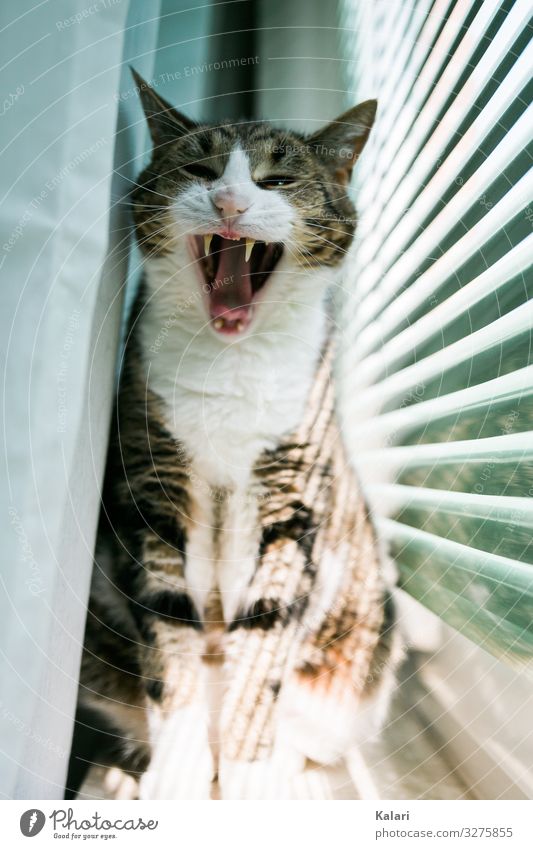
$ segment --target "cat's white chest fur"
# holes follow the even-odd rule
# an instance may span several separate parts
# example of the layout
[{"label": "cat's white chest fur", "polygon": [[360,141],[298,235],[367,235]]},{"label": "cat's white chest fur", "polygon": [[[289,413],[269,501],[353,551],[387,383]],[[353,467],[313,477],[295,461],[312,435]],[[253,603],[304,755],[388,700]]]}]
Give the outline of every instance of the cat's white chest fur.
[{"label": "cat's white chest fur", "polygon": [[304,357],[299,344],[284,344],[264,338],[220,350],[212,360],[196,349],[201,342],[194,343],[184,355],[170,395],[158,381],[155,374],[152,386],[165,392],[163,396],[174,436],[182,441],[191,457],[194,471],[212,486],[238,488],[245,485],[255,462],[266,448],[274,448],[282,435],[298,424],[314,370],[315,359],[308,349]]}]

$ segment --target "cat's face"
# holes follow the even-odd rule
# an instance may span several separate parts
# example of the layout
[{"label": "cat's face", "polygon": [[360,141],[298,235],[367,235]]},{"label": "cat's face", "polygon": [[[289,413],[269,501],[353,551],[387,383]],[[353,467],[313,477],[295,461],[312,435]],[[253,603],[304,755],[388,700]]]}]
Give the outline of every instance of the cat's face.
[{"label": "cat's face", "polygon": [[226,124],[216,126],[196,125],[175,110],[136,75],[154,144],[152,162],[139,178],[139,188],[133,193],[134,213],[140,247],[149,258],[176,253],[182,257],[184,246],[194,275],[184,275],[199,289],[206,322],[217,335],[234,337],[247,332],[270,300],[291,300],[307,274],[340,265],[352,240],[355,228],[355,211],[346,191],[353,166],[366,141],[375,116],[376,101],[368,101],[342,115],[337,121],[310,137],[256,123]]}]

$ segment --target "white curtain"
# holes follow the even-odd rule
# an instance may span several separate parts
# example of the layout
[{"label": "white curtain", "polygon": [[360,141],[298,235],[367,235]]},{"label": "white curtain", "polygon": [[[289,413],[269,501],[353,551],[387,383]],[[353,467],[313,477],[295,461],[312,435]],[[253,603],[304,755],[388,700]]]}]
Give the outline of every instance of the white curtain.
[{"label": "white curtain", "polygon": [[4,0],[0,10],[0,37],[3,84],[1,159],[0,309],[3,386],[2,518],[3,522],[0,597],[0,796],[10,798],[61,798],[66,774],[107,435],[124,282],[128,272],[128,233],[124,199],[139,168],[139,156],[144,149],[144,124],[127,66],[130,60],[146,78],[152,75],[159,23],[159,2],[97,0],[94,4],[73,0],[38,3]]}]

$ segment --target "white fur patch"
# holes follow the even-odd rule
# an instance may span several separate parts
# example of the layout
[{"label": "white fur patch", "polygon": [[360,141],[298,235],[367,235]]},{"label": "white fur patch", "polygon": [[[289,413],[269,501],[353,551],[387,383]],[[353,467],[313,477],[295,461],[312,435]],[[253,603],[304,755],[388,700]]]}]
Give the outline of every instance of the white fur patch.
[{"label": "white fur patch", "polygon": [[148,769],[140,779],[140,799],[210,799],[214,771],[213,758],[208,737],[208,713],[206,703],[190,705],[176,710],[162,722],[157,738],[153,745],[152,758]]},{"label": "white fur patch", "polygon": [[221,543],[217,568],[217,583],[220,591],[225,621],[230,622],[234,619],[238,611],[244,591],[254,573],[260,533],[257,523],[257,504],[250,490],[236,490],[228,499],[224,534]]},{"label": "white fur patch", "polygon": [[302,771],[304,764],[303,760],[298,757],[292,759],[287,751],[284,756],[278,755],[268,759],[250,762],[244,761],[232,761],[221,757],[219,767],[219,780],[222,799],[227,800],[285,800],[294,798],[293,780]]},{"label": "white fur patch", "polygon": [[175,233],[179,237],[192,233],[201,234],[213,232],[220,220],[216,209],[216,199],[219,194],[229,190],[239,197],[246,212],[240,216],[238,226],[242,236],[269,242],[280,242],[290,239],[295,215],[294,209],[280,191],[272,190],[266,191],[257,186],[252,178],[248,154],[237,144],[230,155],[224,172],[221,177],[210,184],[196,182],[179,194],[172,205],[172,216],[176,226]]},{"label": "white fur patch", "polygon": [[281,691],[278,708],[276,738],[278,745],[290,747],[311,760],[324,765],[332,764],[346,756],[351,749],[375,738],[385,722],[396,681],[394,672],[403,654],[400,637],[398,633],[394,638],[389,659],[385,668],[381,670],[381,678],[372,695],[361,698],[355,689],[340,680],[327,690],[311,685],[307,685],[294,678],[285,683]]},{"label": "white fur patch", "polygon": [[346,693],[345,698],[340,698],[338,693],[333,695],[295,681],[288,681],[282,689],[280,697],[276,738],[282,745],[290,745],[304,756],[322,765],[334,763],[342,757],[348,749],[357,742],[359,727],[359,710],[358,700],[354,693]]}]

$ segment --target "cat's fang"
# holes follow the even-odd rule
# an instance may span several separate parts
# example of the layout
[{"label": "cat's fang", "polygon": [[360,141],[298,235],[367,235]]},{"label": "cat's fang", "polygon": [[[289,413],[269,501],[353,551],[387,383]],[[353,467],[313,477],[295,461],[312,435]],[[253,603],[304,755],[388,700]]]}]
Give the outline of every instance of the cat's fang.
[{"label": "cat's fang", "polygon": [[210,247],[213,236],[213,234],[212,233],[204,235],[204,250],[206,257],[209,253]]},{"label": "cat's fang", "polygon": [[245,258],[245,262],[248,262],[250,258],[255,242],[255,241],[256,240],[247,238],[246,241]]},{"label": "cat's fang", "polygon": [[221,330],[224,326],[225,323],[223,318],[215,318],[213,322],[213,327],[217,330]]}]

